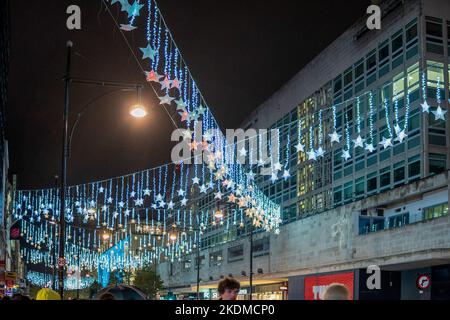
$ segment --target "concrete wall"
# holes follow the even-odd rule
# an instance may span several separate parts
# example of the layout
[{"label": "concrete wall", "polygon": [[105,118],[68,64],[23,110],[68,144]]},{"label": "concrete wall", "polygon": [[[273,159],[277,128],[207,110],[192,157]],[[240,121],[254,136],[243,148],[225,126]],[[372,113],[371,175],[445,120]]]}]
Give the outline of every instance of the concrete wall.
[{"label": "concrete wall", "polygon": [[[425,207],[447,201],[449,179],[448,172],[446,172],[375,196],[282,226],[280,235],[270,235],[270,255],[254,258],[254,273],[259,268],[263,269],[263,274],[255,275],[255,279],[267,279],[309,274],[316,274],[364,268],[372,264],[383,266],[411,263],[417,261],[450,259],[450,215],[432,220],[414,223],[401,228],[381,231],[358,236],[358,216],[363,209],[384,207],[388,210],[401,206]],[[238,278],[243,270],[249,275],[249,243],[247,238],[202,251],[205,256],[205,266],[201,268],[202,283],[209,282],[209,277],[216,281],[222,276],[230,274]],[[182,271],[182,263],[173,263],[173,274],[169,275],[169,268],[166,262],[159,267],[166,286],[189,286],[196,283],[196,271],[193,266],[190,271]],[[244,245],[244,255],[241,261],[228,263],[227,249],[241,243]],[[220,267],[210,267],[208,252],[216,252],[219,248],[223,248],[224,262]],[[255,239],[266,235],[260,233]]]}]

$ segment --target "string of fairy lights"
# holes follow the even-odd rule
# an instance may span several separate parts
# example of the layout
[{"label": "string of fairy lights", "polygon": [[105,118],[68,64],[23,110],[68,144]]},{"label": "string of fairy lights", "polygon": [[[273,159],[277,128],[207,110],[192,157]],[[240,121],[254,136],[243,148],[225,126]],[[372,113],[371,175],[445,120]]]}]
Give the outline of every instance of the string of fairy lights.
[{"label": "string of fairy lights", "polygon": [[[115,178],[68,187],[66,198],[66,258],[69,266],[79,265],[87,272],[103,269],[103,276],[112,270],[123,268],[137,269],[156,261],[180,261],[184,255],[191,254],[208,228],[221,227],[228,232],[244,227],[248,218],[255,227],[280,233],[281,207],[274,202],[257,187],[255,179],[258,170],[270,166],[271,183],[290,178],[289,160],[294,146],[300,160],[307,162],[319,161],[325,154],[342,147],[342,158],[346,162],[352,159],[352,149],[363,148],[369,155],[379,148],[383,150],[393,147],[395,143],[405,143],[410,115],[410,90],[406,89],[404,120],[400,120],[398,93],[394,83],[392,98],[385,97],[377,99],[379,90],[373,90],[343,102],[320,108],[312,114],[272,130],[275,140],[261,134],[246,138],[250,146],[256,139],[257,153],[249,152],[244,146],[236,152],[237,143],[229,143],[221,131],[194,80],[154,0],[137,0],[132,5],[126,0],[111,0],[111,5],[118,4],[127,17],[127,23],[119,25],[122,33],[138,29],[138,23],[146,8],[147,14],[145,21],[146,44],[138,49],[142,55],[140,67],[146,71],[145,63],[151,70],[145,72],[146,81],[152,86],[160,85],[158,98],[162,107],[175,107],[184,126],[183,140],[196,157],[206,154],[204,164],[189,164],[186,160]],[[14,217],[22,222],[21,234],[27,245],[21,251],[26,263],[54,267],[55,261],[51,251],[57,250],[58,243],[52,235],[58,226],[60,202],[59,188],[36,190],[18,190],[14,197]],[[432,110],[428,102],[426,68],[421,73],[422,113],[433,113],[436,121],[444,121],[447,110],[443,109],[440,81],[438,76],[436,91],[436,108]],[[377,145],[374,121],[379,104],[384,111],[387,133]],[[352,140],[352,122],[345,111],[343,123],[338,123],[338,110],[352,103],[356,105],[356,137]],[[280,130],[297,127],[297,141],[288,134],[287,139],[284,166],[280,162]],[[212,193],[217,208],[201,210],[197,208],[198,200],[206,198]],[[32,273],[29,277],[40,283],[48,283],[45,274]],[[250,159],[251,165],[246,166],[237,160],[238,156]],[[361,111],[362,101],[368,101],[368,114]],[[332,128],[325,127],[324,115],[331,118]],[[263,159],[263,148],[268,148],[270,159]],[[308,117],[318,120],[317,130]],[[367,119],[369,127],[364,130],[361,126]],[[255,153],[259,156],[254,166],[252,159]],[[132,247],[135,254],[126,254]],[[390,119],[391,109],[395,118]]]}]

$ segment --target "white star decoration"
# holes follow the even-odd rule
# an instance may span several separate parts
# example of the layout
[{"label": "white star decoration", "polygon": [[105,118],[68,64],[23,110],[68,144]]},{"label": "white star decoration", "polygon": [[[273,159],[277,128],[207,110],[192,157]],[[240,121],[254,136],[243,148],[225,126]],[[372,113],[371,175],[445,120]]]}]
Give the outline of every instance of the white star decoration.
[{"label": "white star decoration", "polygon": [[334,131],[331,135],[330,133],[329,136],[331,140],[331,144],[333,144],[333,142],[339,143],[340,141],[341,135],[336,132],[338,131]]},{"label": "white star decoration", "polygon": [[215,199],[221,200],[223,195],[219,190],[216,194],[215,192]]},{"label": "white star decoration", "polygon": [[422,109],[422,113],[423,112],[429,113],[430,106],[428,104],[426,100],[421,104]]},{"label": "white star decoration", "polygon": [[351,156],[349,152],[349,150],[344,150],[342,156],[342,158],[346,161],[348,161],[349,158],[351,158]]},{"label": "white star decoration", "polygon": [[437,111],[432,111],[432,112],[435,116],[435,120],[440,120],[440,119],[444,121],[445,121],[445,115],[447,112],[447,110],[444,111],[439,105],[437,109],[435,110]]},{"label": "white star decoration", "polygon": [[295,146],[295,147],[297,151],[297,153],[301,152],[305,152],[304,151],[305,146],[302,144],[300,143]]},{"label": "white star decoration", "polygon": [[199,178],[198,177],[194,177],[192,180],[193,184],[199,184]]},{"label": "white star decoration", "polygon": [[290,178],[290,174],[288,170],[284,170],[283,177],[285,181],[289,179]]},{"label": "white star decoration", "polygon": [[169,105],[171,104],[171,102],[175,99],[173,98],[168,95],[167,95],[163,97],[158,97],[160,101],[160,105],[166,104]]},{"label": "white star decoration", "polygon": [[364,148],[364,142],[367,140],[363,139],[359,134],[358,137],[354,140],[353,141],[355,150],[358,147]]},{"label": "white star decoration", "polygon": [[316,151],[316,157],[323,157],[325,153],[325,152],[322,147],[319,147]]},{"label": "white star decoration", "polygon": [[307,153],[308,157],[308,160],[314,160],[318,159],[316,157],[316,153],[313,149],[311,150]]},{"label": "white star decoration", "polygon": [[187,198],[183,198],[181,201],[182,206],[186,206],[187,204],[188,199]]},{"label": "white star decoration", "polygon": [[370,153],[372,153],[375,149],[372,143],[368,144],[366,144],[365,149],[366,150]]},{"label": "white star decoration", "polygon": [[384,136],[382,140],[379,144],[383,146],[384,149],[386,149],[391,146],[393,146],[392,143],[392,139],[390,138],[386,139]]},{"label": "white star decoration", "polygon": [[404,139],[407,137],[407,133],[406,135],[405,130],[402,130],[397,133],[397,137],[393,140],[395,141],[399,141],[397,142],[403,143]]}]

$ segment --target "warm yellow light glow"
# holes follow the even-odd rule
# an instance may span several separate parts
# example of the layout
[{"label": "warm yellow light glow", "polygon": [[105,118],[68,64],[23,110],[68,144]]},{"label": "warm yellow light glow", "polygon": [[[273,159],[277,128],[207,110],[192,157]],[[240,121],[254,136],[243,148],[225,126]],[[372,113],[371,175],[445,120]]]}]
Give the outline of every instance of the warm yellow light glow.
[{"label": "warm yellow light glow", "polygon": [[130,115],[136,118],[142,118],[148,115],[146,108],[142,105],[134,105],[130,110]]},{"label": "warm yellow light glow", "polygon": [[108,233],[104,233],[102,237],[104,241],[105,240],[109,240],[110,236]]},{"label": "warm yellow light glow", "polygon": [[177,235],[175,233],[171,233],[169,237],[171,241],[176,241],[177,239]]},{"label": "warm yellow light glow", "polygon": [[223,214],[221,210],[217,210],[215,213],[215,218],[217,219],[221,219],[223,218]]}]

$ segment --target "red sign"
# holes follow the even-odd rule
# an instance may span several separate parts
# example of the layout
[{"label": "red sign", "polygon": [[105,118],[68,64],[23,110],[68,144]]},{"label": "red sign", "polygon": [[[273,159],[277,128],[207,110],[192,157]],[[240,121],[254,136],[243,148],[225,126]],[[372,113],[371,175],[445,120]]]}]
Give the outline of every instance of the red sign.
[{"label": "red sign", "polygon": [[350,296],[350,300],[353,300],[354,282],[354,272],[347,272],[349,273],[334,274],[330,275],[318,276],[306,277],[304,281],[304,300],[320,300],[327,287],[331,284],[337,283],[345,286],[349,290]]},{"label": "red sign", "polygon": [[19,240],[20,238],[20,229],[18,227],[14,227],[10,229],[10,240]]},{"label": "red sign", "polygon": [[430,286],[431,282],[431,280],[429,276],[425,275],[420,275],[417,280],[417,286],[420,290],[424,290],[428,288]]}]

